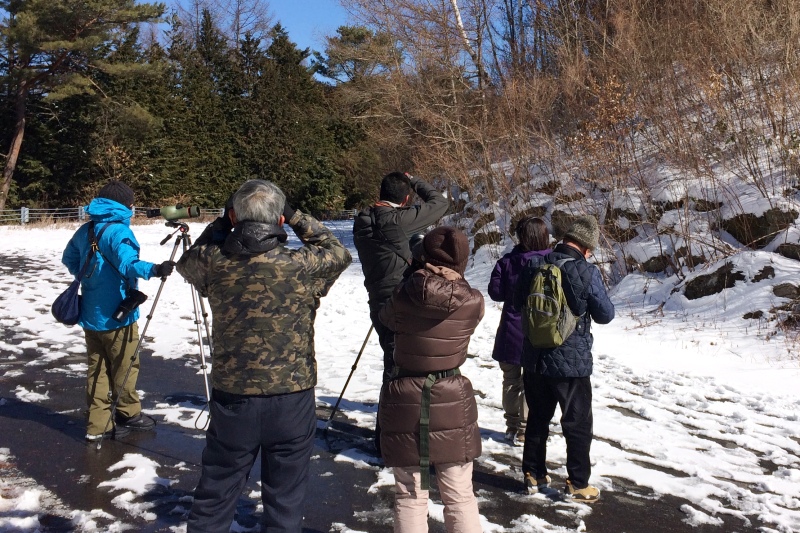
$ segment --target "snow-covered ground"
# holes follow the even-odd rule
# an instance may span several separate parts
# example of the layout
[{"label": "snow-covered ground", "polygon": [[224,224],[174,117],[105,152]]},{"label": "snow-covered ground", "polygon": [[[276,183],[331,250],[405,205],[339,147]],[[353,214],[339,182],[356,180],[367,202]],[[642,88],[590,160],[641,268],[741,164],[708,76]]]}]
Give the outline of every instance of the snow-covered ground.
[{"label": "snow-covered ground", "polygon": [[[654,498],[672,494],[689,502],[682,509],[688,525],[723,525],[720,517],[733,518],[745,529],[757,518],[762,531],[800,532],[800,345],[784,337],[767,335],[767,325],[742,319],[742,303],[769,308],[775,304],[771,285],[800,277],[800,263],[778,257],[778,275],[755,284],[741,283],[716,295],[689,301],[678,294],[671,298],[668,280],[629,276],[612,293],[618,316],[610,325],[593,327],[595,336],[593,482],[605,492],[622,490],[613,480],[623,478],[652,489]],[[84,349],[80,328],[57,325],[49,314],[49,305],[70,279],[60,262],[61,253],[74,229],[2,227],[0,261],[18,257],[23,264],[63,273],[61,285],[41,282],[37,272],[26,273],[25,267],[0,268],[0,357],[0,380],[26,370],[13,362],[26,358],[25,367],[36,366],[38,360],[81,354]],[[316,346],[319,369],[318,398],[328,401],[339,396],[370,325],[360,266],[355,262],[339,279],[321,305],[316,322]],[[476,388],[484,452],[478,462],[485,469],[502,473],[519,466],[522,451],[499,440],[505,428],[501,405],[501,371],[490,357],[501,306],[486,298],[486,315],[470,342],[469,357],[462,370]],[[155,357],[176,358],[197,353],[197,334],[191,325],[192,307],[189,288],[176,273],[166,282],[147,333]],[[171,484],[159,474],[160,464],[144,455],[126,454],[110,470],[100,489],[120,492],[113,502],[125,516],[148,519],[148,506],[137,499],[146,486]],[[33,480],[20,477],[0,479],[0,531],[37,531],[37,510],[60,504]],[[347,390],[348,416],[366,429],[373,427],[381,373],[381,357],[376,338],[371,339]],[[134,226],[144,260],[159,262],[170,257],[173,241],[159,245],[169,230],[159,223]],[[194,425],[195,406],[163,404],[147,411],[162,424]],[[469,264],[467,280],[485,293],[494,258],[484,246]],[[567,531],[544,522],[522,507],[513,532]],[[374,470],[375,487],[392,485],[391,473],[351,450],[340,459]],[[98,512],[87,509],[69,509],[73,524],[79,531],[98,531]],[[57,391],[18,387],[15,399],[46,405]],[[761,252],[741,256],[738,266],[756,271],[774,260],[773,254]],[[557,427],[548,446],[549,462],[564,465],[565,444]],[[0,434],[0,464],[13,463],[14,449],[9,449]],[[160,282],[152,280],[139,285],[152,299],[142,306],[148,311]],[[347,243],[352,222],[337,222],[330,225]],[[24,342],[11,342],[21,324],[27,333]],[[485,519],[484,531],[510,531]],[[199,235],[204,225],[191,222],[192,235]],[[86,365],[63,370],[80,374]],[[332,523],[332,531],[353,531]],[[432,516],[441,516],[441,508],[433,505]],[[547,497],[518,495],[521,500]],[[121,521],[109,529],[125,529]],[[0,417],[6,401],[0,396]],[[555,473],[565,478],[563,465]]]}]

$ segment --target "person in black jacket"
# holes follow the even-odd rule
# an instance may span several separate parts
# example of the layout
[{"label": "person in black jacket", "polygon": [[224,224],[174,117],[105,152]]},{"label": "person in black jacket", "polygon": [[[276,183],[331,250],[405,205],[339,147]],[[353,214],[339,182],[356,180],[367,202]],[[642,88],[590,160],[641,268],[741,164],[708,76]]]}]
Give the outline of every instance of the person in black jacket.
[{"label": "person in black jacket", "polygon": [[[409,243],[411,236],[422,231],[439,220],[447,210],[449,203],[443,194],[421,179],[399,172],[391,172],[382,179],[379,202],[359,212],[355,219],[353,230],[354,242],[365,279],[364,283],[369,296],[370,317],[384,355],[383,385],[388,382],[394,368],[394,332],[382,324],[378,316],[381,308],[390,298],[395,287],[402,281],[404,272],[411,263],[411,254]],[[412,190],[423,202],[419,205],[408,206]],[[380,454],[380,428],[376,425],[376,448]]]},{"label": "person in black jacket", "polygon": [[522,467],[528,492],[533,493],[546,489],[551,481],[546,468],[546,448],[550,422],[558,404],[562,411],[561,424],[567,447],[567,467],[566,493],[578,501],[593,502],[599,498],[599,490],[588,483],[591,471],[590,455],[593,421],[591,402],[592,398],[591,374],[593,365],[591,323],[607,324],[614,318],[615,309],[606,291],[599,269],[587,260],[598,245],[599,233],[598,223],[592,215],[577,218],[553,252],[542,258],[534,258],[522,273],[514,297],[515,307],[521,309],[534,272],[543,263],[556,263],[561,260],[571,259],[562,265],[562,284],[568,304],[578,320],[575,331],[559,347],[547,349],[534,349],[526,337],[523,342],[524,389],[529,408],[529,413],[525,436]]}]

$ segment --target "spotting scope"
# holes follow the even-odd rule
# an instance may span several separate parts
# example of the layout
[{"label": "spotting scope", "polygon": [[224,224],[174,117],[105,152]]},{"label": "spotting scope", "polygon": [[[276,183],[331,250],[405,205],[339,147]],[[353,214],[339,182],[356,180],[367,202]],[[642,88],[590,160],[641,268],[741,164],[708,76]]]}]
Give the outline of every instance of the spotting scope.
[{"label": "spotting scope", "polygon": [[185,207],[178,203],[177,205],[151,209],[146,209],[146,215],[148,218],[152,218],[160,216],[169,221],[187,218],[198,217],[200,214],[200,208],[196,206]]}]

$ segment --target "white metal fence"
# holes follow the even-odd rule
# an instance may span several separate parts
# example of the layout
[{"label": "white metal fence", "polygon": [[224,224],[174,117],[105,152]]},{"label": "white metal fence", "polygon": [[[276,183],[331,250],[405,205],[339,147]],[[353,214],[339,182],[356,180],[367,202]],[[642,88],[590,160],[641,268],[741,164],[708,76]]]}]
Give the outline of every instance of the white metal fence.
[{"label": "white metal fence", "polygon": [[[6,209],[0,210],[0,225],[7,225],[37,223],[50,223],[74,221],[82,222],[88,220],[84,205],[79,207],[51,209],[40,209],[23,207],[19,209]],[[328,211],[319,217],[323,220],[346,220],[351,219],[357,214],[355,210]],[[200,208],[200,219],[207,218],[215,218],[222,215],[224,209],[220,208],[208,209]],[[134,218],[145,219],[148,210],[158,208],[142,207],[133,207]]]}]

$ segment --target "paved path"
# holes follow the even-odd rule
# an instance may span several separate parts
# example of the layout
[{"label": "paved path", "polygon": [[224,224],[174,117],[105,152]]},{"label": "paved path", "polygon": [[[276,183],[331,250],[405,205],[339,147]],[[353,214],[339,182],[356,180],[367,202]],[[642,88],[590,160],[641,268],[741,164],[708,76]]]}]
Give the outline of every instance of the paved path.
[{"label": "paved path", "polygon": [[[33,480],[54,495],[39,520],[45,531],[73,531],[69,511],[101,509],[112,518],[98,519],[99,527],[120,521],[144,532],[168,531],[184,522],[192,491],[198,479],[200,459],[204,441],[202,431],[161,422],[154,433],[133,434],[123,441],[105,441],[100,450],[84,442],[84,377],[81,371],[70,371],[84,361],[78,354],[33,367],[28,366],[35,356],[10,359],[9,354],[0,352],[0,376],[13,369],[24,369],[19,373],[11,372],[12,377],[0,377],[0,398],[5,399],[0,411],[0,447],[9,448],[14,459],[9,464],[0,464],[0,477]],[[670,497],[654,499],[647,491],[618,479],[621,489],[603,494],[603,499],[591,507],[560,500],[523,495],[518,473],[514,468],[503,474],[475,471],[475,488],[480,498],[480,511],[491,522],[511,531],[518,516],[531,513],[542,520],[541,531],[575,531],[584,523],[586,530],[599,533],[745,531],[740,524],[730,523],[723,527],[692,527],[681,521],[686,517],[679,509],[684,502]],[[306,504],[305,532],[356,531],[378,533],[391,531],[392,488],[384,486],[371,490],[380,467],[371,453],[370,432],[347,421],[346,410],[326,433],[319,424],[311,471],[312,480]],[[151,357],[145,349],[138,388],[145,391],[144,409],[152,408],[157,404],[199,403],[204,400],[202,381],[185,367],[195,365],[194,361]],[[138,510],[126,509],[115,499],[120,493],[98,485],[121,474],[107,470],[127,453],[140,454],[158,463],[158,475],[173,482],[168,486],[158,485],[134,501],[147,504],[155,519],[145,519]],[[239,503],[239,524],[245,527],[255,526],[259,515],[258,463]],[[50,400],[40,403],[22,402],[15,398],[17,388],[50,390]],[[2,335],[24,340],[24,326],[17,331],[3,330]],[[431,531],[443,531],[441,524],[432,521]],[[341,461],[342,453],[353,461]]]}]

